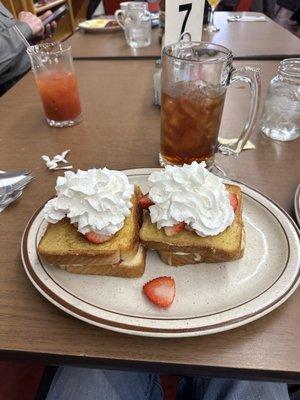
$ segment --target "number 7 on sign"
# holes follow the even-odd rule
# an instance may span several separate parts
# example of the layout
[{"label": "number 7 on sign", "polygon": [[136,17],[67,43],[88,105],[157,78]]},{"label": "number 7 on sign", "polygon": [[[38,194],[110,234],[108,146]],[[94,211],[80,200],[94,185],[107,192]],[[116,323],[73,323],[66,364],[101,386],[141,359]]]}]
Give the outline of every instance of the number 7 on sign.
[{"label": "number 7 on sign", "polygon": [[192,9],[192,3],[188,3],[184,4],[180,4],[179,7],[179,12],[187,11],[184,17],[180,34],[180,37],[185,31],[185,30],[188,18],[189,18],[190,13]]},{"label": "number 7 on sign", "polygon": [[167,45],[177,42],[185,31],[190,33],[193,41],[201,41],[204,6],[205,0],[166,0],[165,19],[165,37],[164,44]]}]

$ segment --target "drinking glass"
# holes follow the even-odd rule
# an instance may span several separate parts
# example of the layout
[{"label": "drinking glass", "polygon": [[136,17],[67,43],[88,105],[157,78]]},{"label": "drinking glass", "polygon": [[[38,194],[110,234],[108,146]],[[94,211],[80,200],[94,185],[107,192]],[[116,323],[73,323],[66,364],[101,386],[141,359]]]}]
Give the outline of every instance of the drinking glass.
[{"label": "drinking glass", "polygon": [[280,61],[277,75],[271,80],[268,91],[261,122],[261,129],[264,135],[272,139],[282,141],[290,141],[300,137],[300,58],[291,58]]},{"label": "drinking glass", "polygon": [[209,23],[204,28],[205,31],[212,32],[218,32],[220,29],[215,26],[214,23],[214,14],[215,10],[218,5],[220,1],[221,0],[207,0],[211,8],[210,16],[209,19]]},{"label": "drinking glass", "polygon": [[50,126],[55,127],[63,127],[72,126],[78,123],[82,120],[82,116],[78,90],[77,79],[75,74],[71,52],[71,46],[64,44],[55,42],[36,45],[28,48],[27,52],[30,58],[33,72],[39,93],[42,101],[46,119]]},{"label": "drinking glass", "polygon": [[140,48],[149,46],[151,42],[151,13],[147,10],[148,4],[145,2],[128,2],[123,8],[116,11],[115,16],[118,23],[124,30],[126,40],[129,46],[133,48]]},{"label": "drinking glass", "polygon": [[[209,168],[213,166],[215,153],[220,152],[227,155],[234,155],[239,154],[251,134],[257,119],[260,91],[260,82],[258,69],[247,67],[235,69],[232,64],[232,52],[224,47],[213,43],[183,41],[167,46],[163,50],[161,124],[161,151],[159,157],[161,166],[168,164],[175,165],[189,164],[195,161],[200,162],[204,160]],[[218,137],[227,86],[234,81],[243,81],[249,84],[251,97],[249,114],[248,119],[238,140],[235,144],[226,146],[218,143]]]}]

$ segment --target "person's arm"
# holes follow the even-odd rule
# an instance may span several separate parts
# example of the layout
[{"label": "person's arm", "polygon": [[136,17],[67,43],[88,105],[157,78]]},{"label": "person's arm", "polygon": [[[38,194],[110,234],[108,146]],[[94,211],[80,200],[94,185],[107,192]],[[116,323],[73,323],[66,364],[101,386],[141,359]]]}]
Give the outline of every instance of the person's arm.
[{"label": "person's arm", "polygon": [[51,11],[47,12],[40,18],[29,12],[21,11],[17,20],[7,18],[0,22],[0,74],[10,68],[13,68],[16,58],[25,52],[25,45],[14,30],[13,25],[15,24],[29,42],[35,39],[40,38],[43,36],[45,29],[41,20],[51,14]]},{"label": "person's arm", "polygon": [[[7,27],[1,24],[0,27],[0,74],[14,64],[15,60],[19,55],[25,51],[25,45],[18,36],[12,27]],[[31,28],[27,23],[20,21],[15,21],[15,23],[28,41],[29,41],[33,38],[33,34]]]}]

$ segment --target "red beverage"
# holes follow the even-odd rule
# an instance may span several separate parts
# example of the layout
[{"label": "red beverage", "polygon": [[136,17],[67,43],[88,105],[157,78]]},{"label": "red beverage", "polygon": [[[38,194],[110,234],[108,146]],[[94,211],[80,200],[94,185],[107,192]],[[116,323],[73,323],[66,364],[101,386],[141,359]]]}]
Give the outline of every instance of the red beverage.
[{"label": "red beverage", "polygon": [[148,0],[148,8],[149,12],[154,13],[158,13],[160,8],[159,4],[159,0]]},{"label": "red beverage", "polygon": [[36,80],[38,88],[43,104],[46,117],[50,120],[57,121],[72,121],[79,117],[81,113],[81,109],[78,91],[77,80],[75,74],[72,72],[60,72],[55,71],[42,73],[36,76]]},{"label": "red beverage", "polygon": [[211,93],[203,93],[201,89],[183,90],[181,84],[176,96],[176,86],[174,97],[162,92],[161,154],[166,163],[181,165],[185,163],[189,164],[194,161],[200,162],[205,160],[207,165],[211,165],[213,161],[216,150],[218,134],[221,121],[223,107],[225,99],[225,92]]}]

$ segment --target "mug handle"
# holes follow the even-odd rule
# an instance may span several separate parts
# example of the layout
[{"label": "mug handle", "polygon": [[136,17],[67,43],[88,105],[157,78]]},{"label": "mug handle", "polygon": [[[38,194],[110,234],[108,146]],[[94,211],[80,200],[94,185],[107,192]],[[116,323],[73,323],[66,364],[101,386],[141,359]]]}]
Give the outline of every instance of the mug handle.
[{"label": "mug handle", "polygon": [[[118,24],[120,25],[123,30],[125,29],[124,24],[123,22],[125,17],[125,13],[124,10],[119,9],[115,11],[114,15]],[[122,21],[121,18],[121,14],[122,16]]]},{"label": "mug handle", "polygon": [[217,151],[225,155],[238,155],[242,150],[247,141],[251,135],[253,131],[257,121],[260,96],[261,89],[260,78],[260,69],[252,67],[247,66],[242,68],[238,69],[233,68],[229,76],[229,85],[233,82],[240,81],[248,83],[250,90],[250,94],[251,98],[250,103],[250,107],[248,117],[244,127],[236,143],[230,145],[226,145],[218,144]]},{"label": "mug handle", "polygon": [[190,32],[186,31],[184,31],[180,36],[179,41],[183,41],[190,42],[192,41],[192,38]]}]

